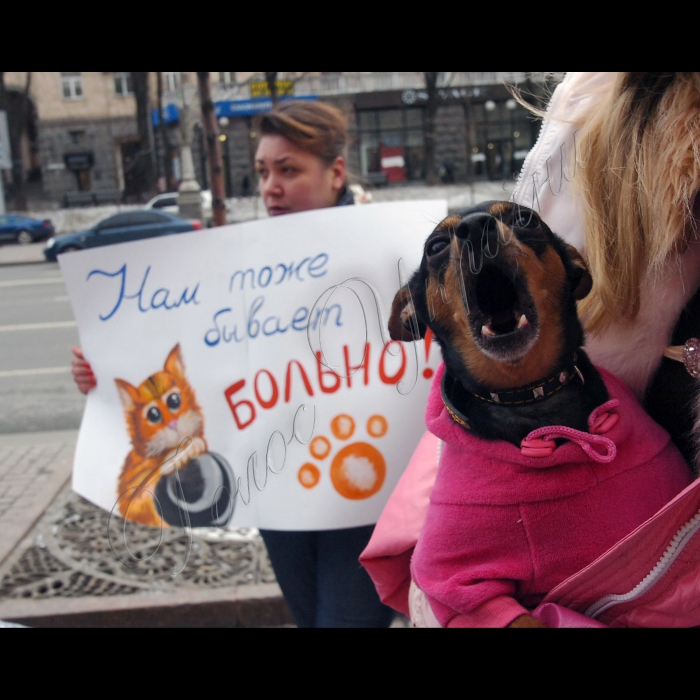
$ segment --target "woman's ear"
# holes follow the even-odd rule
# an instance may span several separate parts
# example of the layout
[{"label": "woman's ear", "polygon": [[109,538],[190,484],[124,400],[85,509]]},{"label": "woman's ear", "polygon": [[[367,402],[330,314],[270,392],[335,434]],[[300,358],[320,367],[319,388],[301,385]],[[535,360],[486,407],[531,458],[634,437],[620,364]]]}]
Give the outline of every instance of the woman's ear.
[{"label": "woman's ear", "polygon": [[408,286],[404,286],[399,290],[394,299],[388,326],[391,339],[397,341],[411,342],[424,338],[426,330],[426,325],[419,321],[416,315],[415,309]]},{"label": "woman's ear", "polygon": [[342,156],[338,156],[331,167],[332,173],[332,190],[340,192],[346,184],[347,175],[346,168],[346,164],[344,159]]},{"label": "woman's ear", "polygon": [[572,293],[575,300],[581,300],[589,294],[592,288],[593,281],[585,261],[577,249],[571,245],[567,245],[567,252],[573,265],[573,272],[569,275],[572,282]]}]

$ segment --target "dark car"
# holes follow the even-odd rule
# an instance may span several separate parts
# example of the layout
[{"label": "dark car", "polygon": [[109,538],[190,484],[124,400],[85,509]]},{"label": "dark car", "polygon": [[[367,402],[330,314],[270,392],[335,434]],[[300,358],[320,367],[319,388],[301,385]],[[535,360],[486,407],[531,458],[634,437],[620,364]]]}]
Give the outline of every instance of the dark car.
[{"label": "dark car", "polygon": [[20,215],[11,214],[9,215],[0,215],[0,242],[16,241],[21,244],[25,245],[42,240],[54,235],[54,228],[51,220],[45,220],[41,221]]},{"label": "dark car", "polygon": [[203,229],[201,222],[194,220],[187,220],[166,212],[132,211],[111,216],[99,223],[91,229],[77,233],[64,235],[49,240],[44,251],[47,260],[54,262],[59,254],[95,247]]}]

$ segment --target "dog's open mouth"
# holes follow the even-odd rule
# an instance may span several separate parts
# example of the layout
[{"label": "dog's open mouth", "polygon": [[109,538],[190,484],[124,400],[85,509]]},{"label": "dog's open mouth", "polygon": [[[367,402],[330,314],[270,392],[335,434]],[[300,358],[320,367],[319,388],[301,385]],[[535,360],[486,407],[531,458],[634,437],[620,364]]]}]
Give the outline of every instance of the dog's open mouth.
[{"label": "dog's open mouth", "polygon": [[538,320],[534,303],[525,282],[505,273],[495,265],[487,265],[474,277],[473,292],[470,301],[470,318],[473,334],[477,342],[486,353],[500,360],[514,360],[529,350],[537,335]]}]

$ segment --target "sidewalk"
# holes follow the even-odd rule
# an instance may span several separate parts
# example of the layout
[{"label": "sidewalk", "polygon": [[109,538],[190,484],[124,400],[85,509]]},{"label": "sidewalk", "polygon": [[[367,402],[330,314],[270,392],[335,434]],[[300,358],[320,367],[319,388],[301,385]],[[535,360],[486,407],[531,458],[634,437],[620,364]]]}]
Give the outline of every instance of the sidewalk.
[{"label": "sidewalk", "polygon": [[70,478],[77,432],[72,431],[52,432],[0,436],[0,564],[10,555],[24,536],[38,520]]},{"label": "sidewalk", "polygon": [[106,626],[115,627],[252,627],[289,625],[291,621],[258,530],[219,531],[197,530],[188,534],[174,528],[163,531],[117,520],[110,522],[110,515],[70,491],[70,481],[77,431],[0,435],[0,620],[38,627]]},{"label": "sidewalk", "polygon": [[35,264],[47,262],[43,253],[46,243],[41,242],[27,245],[21,245],[12,243],[0,245],[0,266],[11,265],[16,265]]}]

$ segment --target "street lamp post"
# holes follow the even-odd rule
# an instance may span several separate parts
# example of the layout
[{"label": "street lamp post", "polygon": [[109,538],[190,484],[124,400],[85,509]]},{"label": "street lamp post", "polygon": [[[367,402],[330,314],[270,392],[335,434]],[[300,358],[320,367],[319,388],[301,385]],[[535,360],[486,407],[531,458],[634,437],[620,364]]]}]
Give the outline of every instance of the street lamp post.
[{"label": "street lamp post", "polygon": [[6,214],[6,208],[4,192],[4,177],[3,170],[12,168],[12,161],[7,115],[6,111],[0,111],[0,215]]},{"label": "street lamp post", "polygon": [[191,146],[192,140],[192,125],[191,114],[183,92],[183,104],[180,116],[180,153],[182,172],[182,179],[178,193],[178,205],[180,215],[184,217],[203,220],[202,207],[201,188],[196,178]]}]

